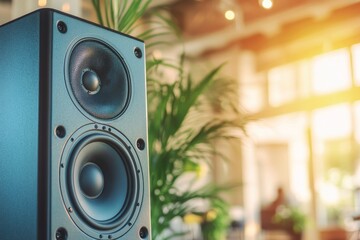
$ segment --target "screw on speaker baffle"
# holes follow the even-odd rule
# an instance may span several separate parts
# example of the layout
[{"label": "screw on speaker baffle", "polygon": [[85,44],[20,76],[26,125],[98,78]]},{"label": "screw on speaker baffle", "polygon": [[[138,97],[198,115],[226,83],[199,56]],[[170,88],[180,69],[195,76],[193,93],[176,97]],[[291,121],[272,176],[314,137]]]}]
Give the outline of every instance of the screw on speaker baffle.
[{"label": "screw on speaker baffle", "polygon": [[141,58],[142,56],[142,52],[140,48],[136,47],[134,50],[134,53],[137,58]]},{"label": "screw on speaker baffle", "polygon": [[55,133],[57,137],[61,138],[65,137],[66,133],[65,127],[60,125],[61,126],[57,126],[55,130]]},{"label": "screw on speaker baffle", "polygon": [[140,150],[144,150],[145,148],[145,143],[144,139],[140,138],[139,138],[136,143],[138,149]]},{"label": "screw on speaker baffle", "polygon": [[58,229],[57,230],[55,235],[55,239],[58,240],[66,240],[67,238],[67,233],[66,229],[62,228],[60,228]]},{"label": "screw on speaker baffle", "polygon": [[142,227],[139,232],[139,234],[140,238],[145,239],[148,235],[148,229],[146,227]]},{"label": "screw on speaker baffle", "polygon": [[66,33],[67,31],[67,25],[62,21],[58,21],[57,24],[57,28],[60,33]]}]

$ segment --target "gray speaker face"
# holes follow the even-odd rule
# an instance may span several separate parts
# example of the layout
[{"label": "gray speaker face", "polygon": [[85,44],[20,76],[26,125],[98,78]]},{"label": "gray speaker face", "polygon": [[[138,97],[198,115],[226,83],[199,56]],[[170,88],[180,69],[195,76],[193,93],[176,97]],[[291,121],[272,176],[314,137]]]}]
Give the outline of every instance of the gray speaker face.
[{"label": "gray speaker face", "polygon": [[125,234],[132,226],[138,217],[144,190],[144,180],[141,170],[141,162],[132,145],[126,138],[126,137],[115,129],[108,127],[99,130],[97,125],[90,124],[77,130],[70,138],[65,147],[61,158],[60,171],[60,185],[62,197],[70,216],[76,225],[83,231],[95,238],[100,238],[111,233],[112,238],[116,238]]},{"label": "gray speaker face", "polygon": [[[146,89],[145,82],[145,58],[135,54],[135,50],[145,52],[143,42],[115,32],[109,31],[68,16],[55,13],[53,21],[54,32],[52,37],[54,48],[52,65],[53,69],[52,96],[53,111],[52,128],[57,130],[60,125],[66,130],[66,134],[54,135],[52,139],[52,158],[58,161],[51,165],[53,174],[52,182],[59,182],[59,188],[52,189],[52,206],[54,213],[51,220],[53,237],[59,230],[66,229],[68,240],[109,239],[131,240],[138,239],[150,239],[150,211],[147,136]],[[66,24],[66,33],[56,28],[59,23]],[[137,148],[137,141],[144,142],[145,147]],[[147,230],[146,238],[140,233],[142,228]]]}]

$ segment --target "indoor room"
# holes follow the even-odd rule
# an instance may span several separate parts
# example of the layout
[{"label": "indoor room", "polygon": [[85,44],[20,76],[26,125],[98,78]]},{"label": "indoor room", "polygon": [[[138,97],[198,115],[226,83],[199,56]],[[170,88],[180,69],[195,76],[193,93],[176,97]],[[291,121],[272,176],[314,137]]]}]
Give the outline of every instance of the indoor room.
[{"label": "indoor room", "polygon": [[[146,51],[133,53],[146,61],[147,112],[142,118],[147,119],[148,139],[136,142],[138,149],[148,151],[149,179],[144,178],[144,186],[149,185],[151,224],[144,239],[166,240],[354,240],[360,237],[360,12],[360,0],[99,0],[0,0],[0,29],[11,21],[39,9],[52,8],[96,24],[97,28],[107,28],[144,41]],[[131,65],[125,54],[120,60]],[[97,94],[98,89],[93,91],[85,86],[89,94]],[[52,66],[66,72],[68,67]],[[72,240],[70,231],[66,231],[67,240]],[[136,92],[135,83],[131,83],[132,91]],[[111,121],[105,120],[104,126],[111,125]],[[100,123],[89,116],[90,122]],[[73,31],[69,23],[66,30]],[[66,139],[72,134],[69,129]]]}]

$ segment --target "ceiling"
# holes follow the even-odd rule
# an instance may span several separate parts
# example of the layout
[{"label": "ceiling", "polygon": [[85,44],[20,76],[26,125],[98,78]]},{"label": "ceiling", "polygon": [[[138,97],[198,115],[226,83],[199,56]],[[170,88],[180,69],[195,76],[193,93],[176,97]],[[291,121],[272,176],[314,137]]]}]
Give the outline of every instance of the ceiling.
[{"label": "ceiling", "polygon": [[[323,16],[335,9],[358,1],[355,0],[273,0],[273,7],[270,9],[265,9],[261,7],[258,0],[178,0],[172,2],[169,7],[170,11],[175,18],[185,37],[194,38],[223,30],[224,28],[237,27],[237,28],[251,25],[262,20],[266,19],[271,21],[281,16],[285,22],[284,15],[288,13],[288,21],[294,21],[296,17],[301,18],[308,14],[317,18]],[[230,21],[224,18],[224,14],[226,10],[233,10],[236,14],[235,20]]]},{"label": "ceiling", "polygon": [[[322,28],[320,21],[337,12],[335,19],[342,18],[345,16],[357,16],[360,11],[360,0],[273,0],[273,8],[267,10],[261,7],[258,0],[153,0],[153,5],[166,5],[174,19],[183,33],[185,41],[198,42],[194,44],[194,50],[190,51],[195,55],[202,51],[206,51],[209,49],[224,49],[221,47],[231,46],[238,43],[240,38],[242,46],[249,46],[249,48],[253,48],[279,42],[279,38],[275,37],[281,32],[283,35],[288,33],[289,37],[299,37],[299,29],[309,29],[313,31],[317,31]],[[0,0],[0,25],[11,19],[11,0]],[[88,19],[95,20],[95,15],[92,9],[91,0],[72,0],[81,2],[83,17]],[[225,10],[233,10],[236,15],[235,19],[231,21],[227,20],[224,16]],[[311,27],[318,26],[317,30]],[[280,40],[285,39],[282,35]]]},{"label": "ceiling", "polygon": [[[278,19],[278,24],[283,24],[280,22],[292,21],[308,17],[303,15],[309,14],[316,17],[325,15],[332,10],[356,2],[360,0],[273,0],[273,7],[267,10],[261,7],[258,0],[153,0],[153,4],[165,4],[179,26],[183,33],[185,38],[191,39],[200,37],[227,29],[234,29],[238,30],[262,21],[263,28],[268,29],[268,24],[264,24],[264,20],[269,23],[273,24]],[[0,24],[9,21],[11,12],[11,0],[0,0]],[[230,21],[225,18],[224,14],[226,10],[231,10],[235,12],[236,16],[234,20]],[[89,17],[89,5],[91,5],[89,0],[80,0],[86,13],[85,17]]]}]

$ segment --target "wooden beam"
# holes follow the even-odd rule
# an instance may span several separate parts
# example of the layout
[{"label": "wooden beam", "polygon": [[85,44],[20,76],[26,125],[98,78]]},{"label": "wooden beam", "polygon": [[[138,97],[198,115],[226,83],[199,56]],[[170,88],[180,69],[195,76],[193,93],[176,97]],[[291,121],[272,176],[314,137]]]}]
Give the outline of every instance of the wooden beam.
[{"label": "wooden beam", "polygon": [[260,119],[274,117],[286,114],[297,112],[306,112],[314,110],[332,105],[343,103],[352,102],[360,100],[360,87],[355,87],[348,90],[332,93],[312,96],[307,98],[298,99],[294,101],[286,103],[280,106],[276,107],[272,107],[270,106],[259,112],[253,114],[249,114],[247,118],[256,120]]}]

